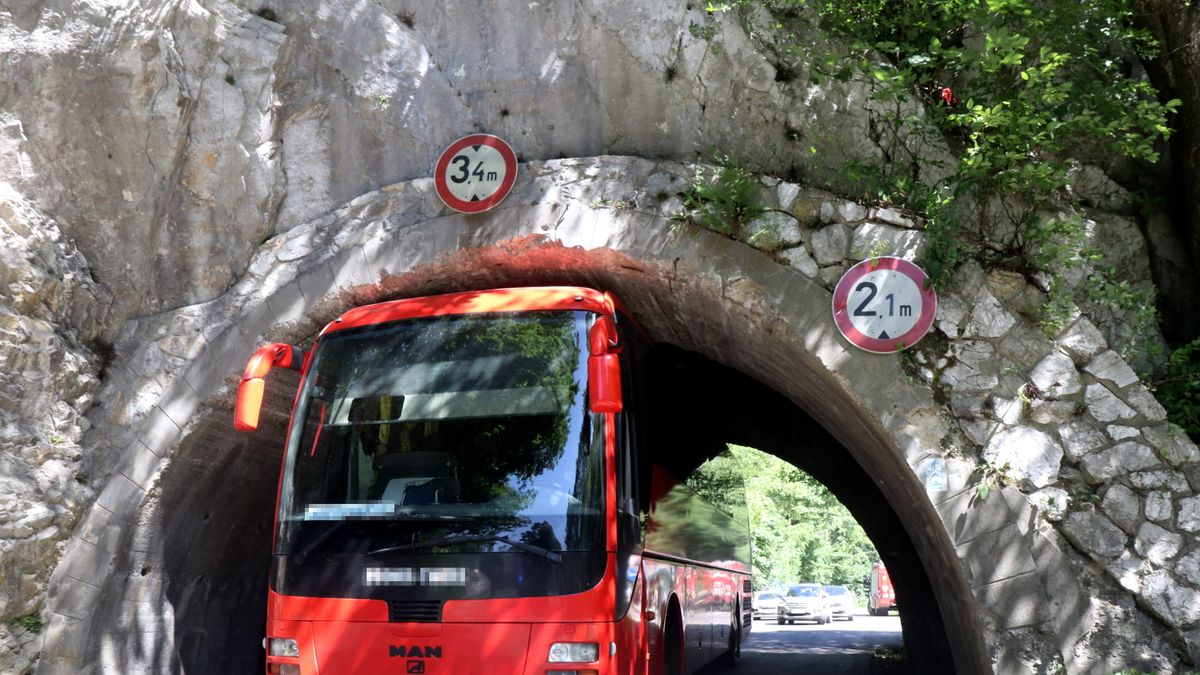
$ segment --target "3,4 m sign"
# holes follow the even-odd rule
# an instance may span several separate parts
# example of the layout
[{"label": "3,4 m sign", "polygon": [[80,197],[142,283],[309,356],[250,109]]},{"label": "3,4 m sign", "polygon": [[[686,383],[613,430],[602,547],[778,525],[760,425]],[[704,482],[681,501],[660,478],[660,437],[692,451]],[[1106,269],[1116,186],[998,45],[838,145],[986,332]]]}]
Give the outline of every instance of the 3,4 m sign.
[{"label": "3,4 m sign", "polygon": [[516,180],[517,170],[516,155],[510,146],[500,138],[489,134],[472,134],[459,139],[450,145],[440,156],[435,167],[434,175],[436,190],[439,197],[449,208],[465,213],[479,213],[497,206],[507,196]]},{"label": "3,4 m sign", "polygon": [[916,265],[898,257],[881,257],[862,261],[852,267],[842,276],[834,290],[832,306],[835,323],[847,341],[864,350],[877,353],[891,353],[914,344],[923,337],[932,324],[937,306],[936,292],[928,286],[928,276]]}]

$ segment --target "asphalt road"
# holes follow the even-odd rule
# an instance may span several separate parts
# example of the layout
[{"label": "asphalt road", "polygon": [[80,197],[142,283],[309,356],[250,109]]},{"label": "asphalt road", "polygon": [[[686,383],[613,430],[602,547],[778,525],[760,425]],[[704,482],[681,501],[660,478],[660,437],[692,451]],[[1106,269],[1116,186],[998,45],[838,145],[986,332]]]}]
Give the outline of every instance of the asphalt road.
[{"label": "asphalt road", "polygon": [[749,638],[743,643],[742,657],[737,666],[731,669],[710,668],[703,671],[704,675],[721,673],[785,675],[791,673],[868,675],[871,657],[876,647],[883,646],[898,648],[903,645],[899,615],[894,614],[884,617],[869,616],[863,609],[851,621],[836,620],[830,624],[819,626],[812,623],[798,623],[794,625],[777,625],[775,621],[755,620]]}]

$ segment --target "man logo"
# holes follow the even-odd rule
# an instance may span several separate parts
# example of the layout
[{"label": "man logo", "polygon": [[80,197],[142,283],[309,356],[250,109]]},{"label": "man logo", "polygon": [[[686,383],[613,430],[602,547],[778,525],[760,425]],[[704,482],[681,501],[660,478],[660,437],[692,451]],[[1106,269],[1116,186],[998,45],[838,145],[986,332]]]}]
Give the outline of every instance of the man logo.
[{"label": "man logo", "polygon": [[389,657],[431,658],[442,658],[442,647],[425,645],[421,646],[412,645],[408,646],[397,646],[393,645],[389,647]]},{"label": "man logo", "polygon": [[414,660],[408,660],[406,666],[406,674],[418,674],[422,675],[426,673],[424,661]]}]

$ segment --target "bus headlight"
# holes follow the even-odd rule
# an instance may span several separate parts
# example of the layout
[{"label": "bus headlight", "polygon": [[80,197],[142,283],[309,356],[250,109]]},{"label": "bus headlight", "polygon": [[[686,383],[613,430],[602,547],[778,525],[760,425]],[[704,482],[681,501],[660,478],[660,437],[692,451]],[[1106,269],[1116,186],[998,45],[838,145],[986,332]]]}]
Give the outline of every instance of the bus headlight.
[{"label": "bus headlight", "polygon": [[299,656],[298,644],[296,640],[291,638],[268,638],[267,643],[267,652],[269,656],[295,657]]},{"label": "bus headlight", "polygon": [[588,663],[598,661],[599,647],[597,643],[570,643],[561,642],[550,645],[548,661],[554,663],[568,662],[573,663]]}]

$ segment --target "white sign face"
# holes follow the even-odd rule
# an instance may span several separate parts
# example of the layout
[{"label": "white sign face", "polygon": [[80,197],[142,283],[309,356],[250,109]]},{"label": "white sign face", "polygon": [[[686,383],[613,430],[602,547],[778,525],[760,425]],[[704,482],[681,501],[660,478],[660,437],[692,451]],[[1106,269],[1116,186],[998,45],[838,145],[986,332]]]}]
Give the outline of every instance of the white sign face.
[{"label": "white sign face", "polygon": [[434,175],[437,194],[448,207],[461,212],[476,213],[490,209],[502,201],[514,184],[516,176],[516,157],[510,146],[498,137],[486,134],[474,134],[460,139],[449,146],[441,155],[436,165]]},{"label": "white sign face", "polygon": [[507,173],[504,158],[496,148],[488,145],[477,145],[463,148],[450,159],[447,170],[446,178],[448,189],[453,196],[465,202],[478,202],[495,194]]},{"label": "white sign face", "polygon": [[915,265],[900,258],[888,257],[865,260],[850,268],[838,283],[834,291],[833,306],[835,322],[848,341],[865,350],[880,353],[893,352],[913,344],[927,332],[932,323],[936,307],[936,295],[927,285],[927,276]]},{"label": "white sign face", "polygon": [[911,278],[893,270],[878,269],[863,276],[852,287],[848,301],[850,308],[849,318],[853,326],[863,335],[883,340],[900,336],[910,331],[917,321],[922,303],[920,290]]}]

